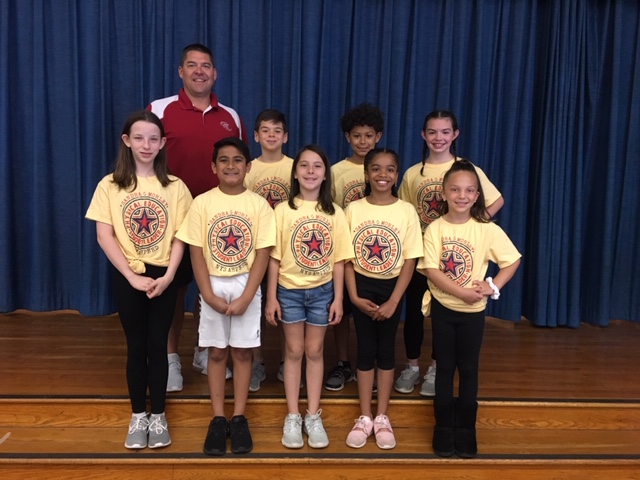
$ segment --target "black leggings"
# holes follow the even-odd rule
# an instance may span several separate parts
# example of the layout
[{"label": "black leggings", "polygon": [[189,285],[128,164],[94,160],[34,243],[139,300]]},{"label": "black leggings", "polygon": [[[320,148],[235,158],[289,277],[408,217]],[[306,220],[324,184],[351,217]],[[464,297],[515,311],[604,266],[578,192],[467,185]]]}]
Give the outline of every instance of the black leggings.
[{"label": "black leggings", "polygon": [[[422,312],[422,302],[424,294],[428,290],[427,277],[415,270],[405,293],[405,310],[404,333],[404,339],[405,351],[407,359],[415,360],[420,358],[421,354],[421,348],[424,338],[424,316]],[[431,357],[435,358],[433,352]]]},{"label": "black leggings", "polygon": [[[368,315],[353,306],[352,312],[357,336],[357,369],[364,371],[372,370],[376,366],[382,370],[393,370],[395,366],[395,339],[400,317],[400,305],[389,319],[382,321],[375,321]],[[372,301],[379,305],[385,303],[391,295],[395,286],[397,278],[388,279],[374,279],[355,273],[358,296]]]},{"label": "black leggings", "polygon": [[[166,390],[168,370],[167,349],[167,340],[175,306],[177,290],[175,282],[171,283],[159,298],[148,299],[145,292],[135,290],[117,270],[114,275],[115,296],[119,315],[127,343],[127,355],[126,376],[131,406],[134,413],[146,412],[146,394],[148,386],[151,403],[151,413],[159,414],[165,411]],[[166,267],[146,265],[146,271],[144,275],[155,279],[166,273]]]},{"label": "black leggings", "polygon": [[[434,406],[437,426],[450,427],[475,428],[477,404],[479,357],[483,336],[485,319],[483,311],[475,313],[466,313],[449,310],[432,297],[431,311],[433,343],[438,364],[435,385],[435,393]],[[454,399],[454,375],[457,368],[459,376],[459,394],[457,403]]]}]

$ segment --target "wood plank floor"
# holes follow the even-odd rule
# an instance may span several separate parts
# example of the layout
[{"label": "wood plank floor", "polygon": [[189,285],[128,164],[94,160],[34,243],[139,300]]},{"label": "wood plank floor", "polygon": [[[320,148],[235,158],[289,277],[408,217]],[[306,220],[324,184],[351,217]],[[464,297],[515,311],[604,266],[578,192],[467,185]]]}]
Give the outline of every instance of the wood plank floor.
[{"label": "wood plank floor", "polygon": [[[550,329],[533,327],[527,322],[514,323],[488,318],[481,356],[479,399],[515,399],[544,400],[640,401],[640,324],[615,320],[607,329],[585,325],[578,329]],[[0,396],[127,396],[124,373],[125,357],[124,337],[117,316],[85,317],[70,311],[43,313],[20,311],[0,315]],[[169,394],[171,398],[208,398],[207,378],[190,369],[196,334],[195,321],[187,315],[180,350],[186,387],[182,392]],[[280,356],[279,338],[276,329],[267,327],[263,341],[267,368],[267,379],[260,390],[250,396],[258,398],[275,398],[284,396],[283,384],[275,380]],[[340,392],[322,391],[325,398],[357,398],[357,385],[352,381]],[[326,370],[335,363],[335,350],[332,331],[328,331],[325,344]],[[403,368],[404,354],[402,334],[399,330],[396,342],[397,372]],[[427,319],[422,365],[424,371],[430,352],[430,326]],[[416,389],[412,395],[394,394],[393,398],[419,397]],[[352,355],[355,350],[355,335],[351,333]],[[227,393],[231,393],[231,382],[227,382]]]}]

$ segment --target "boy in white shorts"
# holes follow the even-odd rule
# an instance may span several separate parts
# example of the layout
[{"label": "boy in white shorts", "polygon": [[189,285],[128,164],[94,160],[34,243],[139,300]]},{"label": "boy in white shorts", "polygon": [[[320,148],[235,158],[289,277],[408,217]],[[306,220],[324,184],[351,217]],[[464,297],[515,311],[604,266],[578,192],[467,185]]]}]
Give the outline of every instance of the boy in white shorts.
[{"label": "boy in white shorts", "polygon": [[[213,410],[213,415],[203,447],[204,453],[210,455],[224,455],[227,437],[231,437],[231,449],[234,454],[251,452],[253,444],[247,421],[244,415],[248,395],[252,364],[252,349],[260,345],[261,292],[259,287],[268,265],[270,250],[275,244],[275,223],[272,209],[264,198],[244,187],[245,174],[251,169],[251,155],[245,143],[238,138],[230,137],[217,142],[214,148],[212,170],[219,178],[220,185],[196,197],[176,237],[189,244],[194,275],[200,292],[200,308],[199,347],[209,347],[208,366],[208,380]],[[228,422],[224,410],[226,364],[230,352],[233,363],[234,406],[232,419]]]}]

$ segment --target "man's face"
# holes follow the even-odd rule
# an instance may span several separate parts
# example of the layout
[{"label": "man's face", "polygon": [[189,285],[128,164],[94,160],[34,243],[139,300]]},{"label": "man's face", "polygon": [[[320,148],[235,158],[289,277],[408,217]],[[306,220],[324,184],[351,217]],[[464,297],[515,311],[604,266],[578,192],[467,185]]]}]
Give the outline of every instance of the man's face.
[{"label": "man's face", "polygon": [[198,97],[209,96],[217,77],[217,71],[212,62],[212,60],[208,54],[197,51],[188,52],[185,60],[178,70],[179,75],[182,80],[185,91],[191,97]]}]

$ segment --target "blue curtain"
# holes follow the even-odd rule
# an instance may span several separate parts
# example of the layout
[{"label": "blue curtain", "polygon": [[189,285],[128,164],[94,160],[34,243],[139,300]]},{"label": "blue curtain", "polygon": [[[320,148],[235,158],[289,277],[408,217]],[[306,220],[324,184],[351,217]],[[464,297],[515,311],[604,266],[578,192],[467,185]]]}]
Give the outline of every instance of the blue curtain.
[{"label": "blue curtain", "polygon": [[603,326],[611,319],[640,320],[640,259],[633,249],[640,245],[640,161],[640,9],[636,0],[567,0],[562,2],[495,0],[452,2],[444,0],[250,0],[76,1],[8,0],[0,5],[0,311],[74,309],[89,315],[113,312],[108,262],[95,241],[95,225],[83,218],[97,181],[111,169],[122,123],[129,112],[146,106],[151,100],[176,93],[181,85],[177,72],[180,51],[186,43],[203,42],[214,50],[219,76],[214,89],[222,102],[237,109],[250,129],[259,110],[271,107],[285,111],[291,124],[287,151],[291,156],[305,143],[316,142],[324,146],[334,163],[350,153],[338,123],[346,109],[366,100],[377,104],[385,113],[385,130],[380,144],[400,151],[403,171],[421,159],[420,131],[425,114],[439,107],[453,110],[460,120],[459,152],[481,166],[503,194],[506,204],[497,219],[524,255],[523,266],[488,313],[515,321],[523,315],[539,326],[579,326],[581,321]]}]

